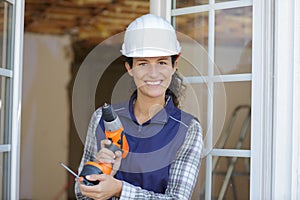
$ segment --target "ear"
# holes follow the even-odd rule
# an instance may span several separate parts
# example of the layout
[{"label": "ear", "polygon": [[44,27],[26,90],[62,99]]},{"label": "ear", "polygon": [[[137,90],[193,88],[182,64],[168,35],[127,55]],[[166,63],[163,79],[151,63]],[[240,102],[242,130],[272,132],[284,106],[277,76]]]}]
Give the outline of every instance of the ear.
[{"label": "ear", "polygon": [[125,63],[125,67],[127,71],[130,76],[133,76],[132,72],[132,68],[130,66],[126,61]]},{"label": "ear", "polygon": [[175,73],[178,67],[178,62],[177,59],[174,63],[173,68],[173,75]]}]

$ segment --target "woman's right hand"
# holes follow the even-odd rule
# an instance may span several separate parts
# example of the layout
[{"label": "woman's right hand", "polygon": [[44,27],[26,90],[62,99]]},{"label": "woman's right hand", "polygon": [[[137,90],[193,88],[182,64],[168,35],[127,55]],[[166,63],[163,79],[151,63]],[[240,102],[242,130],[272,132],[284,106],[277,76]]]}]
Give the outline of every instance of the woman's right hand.
[{"label": "woman's right hand", "polygon": [[111,175],[114,176],[119,169],[121,163],[122,155],[121,151],[116,151],[115,153],[108,149],[106,146],[111,144],[111,141],[107,139],[101,141],[101,147],[100,151],[96,154],[96,160],[101,163],[108,163],[112,164],[112,170]]}]

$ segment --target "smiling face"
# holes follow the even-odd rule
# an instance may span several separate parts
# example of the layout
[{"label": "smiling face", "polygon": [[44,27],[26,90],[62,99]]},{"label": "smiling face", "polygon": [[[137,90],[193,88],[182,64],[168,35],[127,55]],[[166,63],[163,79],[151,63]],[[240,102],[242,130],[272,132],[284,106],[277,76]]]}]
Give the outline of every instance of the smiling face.
[{"label": "smiling face", "polygon": [[177,66],[177,62],[174,63],[174,66],[172,66],[171,56],[164,57],[155,57],[133,58],[132,69],[126,61],[125,65],[128,73],[132,76],[137,87],[138,95],[142,95],[143,97],[154,98],[164,98],[166,91],[170,84],[173,75],[176,70]]}]

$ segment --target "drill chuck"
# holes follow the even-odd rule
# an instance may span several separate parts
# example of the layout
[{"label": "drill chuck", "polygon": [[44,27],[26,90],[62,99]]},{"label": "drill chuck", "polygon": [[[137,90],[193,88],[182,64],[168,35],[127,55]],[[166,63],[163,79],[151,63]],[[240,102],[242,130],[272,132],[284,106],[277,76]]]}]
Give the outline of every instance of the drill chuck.
[{"label": "drill chuck", "polygon": [[102,118],[104,123],[105,131],[110,132],[114,132],[120,129],[123,129],[121,122],[119,118],[116,114],[114,110],[113,110],[111,105],[105,103],[103,107],[102,108]]},{"label": "drill chuck", "polygon": [[111,105],[110,105],[106,103],[105,102],[102,108],[102,114],[103,120],[107,122],[111,122],[115,120],[117,117],[117,116],[113,110],[112,111]]}]

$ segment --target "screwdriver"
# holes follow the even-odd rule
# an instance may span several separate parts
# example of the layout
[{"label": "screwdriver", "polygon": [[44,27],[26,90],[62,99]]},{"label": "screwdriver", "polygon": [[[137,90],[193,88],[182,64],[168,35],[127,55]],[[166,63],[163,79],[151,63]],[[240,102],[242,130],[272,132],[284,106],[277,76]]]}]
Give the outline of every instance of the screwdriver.
[{"label": "screwdriver", "polygon": [[81,182],[86,185],[89,186],[93,186],[95,185],[91,183],[81,177],[80,177],[73,171],[64,164],[62,163],[59,164],[63,167],[73,175],[80,181],[78,182]]}]

